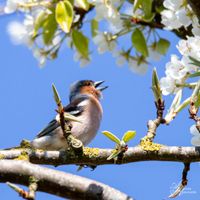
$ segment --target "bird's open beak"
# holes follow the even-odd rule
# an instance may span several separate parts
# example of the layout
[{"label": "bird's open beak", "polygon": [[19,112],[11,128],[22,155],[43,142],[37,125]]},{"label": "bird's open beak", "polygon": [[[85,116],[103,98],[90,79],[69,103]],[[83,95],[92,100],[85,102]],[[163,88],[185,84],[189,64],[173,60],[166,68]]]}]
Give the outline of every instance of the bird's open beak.
[{"label": "bird's open beak", "polygon": [[109,87],[107,86],[100,86],[101,84],[105,82],[106,81],[96,81],[94,84],[95,88],[100,91],[102,91],[106,89],[107,88]]}]

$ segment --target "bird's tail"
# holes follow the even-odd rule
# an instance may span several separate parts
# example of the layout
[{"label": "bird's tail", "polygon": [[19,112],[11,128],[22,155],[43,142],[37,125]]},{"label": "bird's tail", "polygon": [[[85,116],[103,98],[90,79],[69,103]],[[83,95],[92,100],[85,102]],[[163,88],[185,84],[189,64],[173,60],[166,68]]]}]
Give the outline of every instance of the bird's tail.
[{"label": "bird's tail", "polygon": [[12,147],[3,149],[4,150],[10,150],[21,149],[23,147],[19,146],[14,146],[16,147]]},{"label": "bird's tail", "polygon": [[10,150],[20,149],[24,148],[22,149],[27,148],[31,148],[31,142],[27,140],[23,139],[25,140],[22,140],[19,146],[12,147],[4,149],[5,150]]}]

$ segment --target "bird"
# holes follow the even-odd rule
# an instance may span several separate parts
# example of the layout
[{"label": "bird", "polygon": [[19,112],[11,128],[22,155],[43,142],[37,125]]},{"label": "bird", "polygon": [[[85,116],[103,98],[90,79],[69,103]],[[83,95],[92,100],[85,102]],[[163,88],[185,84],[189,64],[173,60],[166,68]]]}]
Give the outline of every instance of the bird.
[{"label": "bird", "polygon": [[[109,86],[100,86],[104,81],[80,80],[72,84],[70,88],[69,100],[69,104],[64,107],[64,112],[68,113],[76,117],[79,122],[75,121],[71,121],[72,128],[71,133],[74,137],[82,142],[84,146],[91,142],[91,140],[95,137],[97,132],[99,128],[102,117],[103,111],[100,101],[102,95],[102,91]],[[60,118],[58,113],[55,118],[42,130],[37,134],[36,138],[31,141],[31,147],[36,149],[58,151],[67,149],[68,145],[59,122]]]}]

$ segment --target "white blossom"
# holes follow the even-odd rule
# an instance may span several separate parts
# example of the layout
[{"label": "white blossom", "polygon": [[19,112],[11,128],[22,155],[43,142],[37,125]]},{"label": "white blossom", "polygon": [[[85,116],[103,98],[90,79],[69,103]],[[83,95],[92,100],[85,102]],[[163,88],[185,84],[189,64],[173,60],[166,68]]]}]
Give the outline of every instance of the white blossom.
[{"label": "white blossom", "polygon": [[173,29],[177,29],[181,27],[181,26],[188,27],[192,22],[193,15],[194,15],[190,6],[188,5],[190,4],[185,4],[185,1],[183,0],[165,0],[163,3],[163,4],[166,9],[161,12],[162,19],[162,23],[164,24],[166,29],[172,30]]},{"label": "white blossom", "polygon": [[10,14],[18,10],[23,11],[27,10],[26,9],[19,6],[20,4],[24,4],[29,2],[31,0],[7,0],[6,3],[5,7],[4,8],[4,12],[8,14]]},{"label": "white blossom", "polygon": [[161,12],[162,18],[162,24],[164,24],[166,28],[166,29],[173,30],[171,29],[176,29],[182,26],[181,25],[181,24],[178,19],[177,16],[176,16],[174,11],[169,10],[165,10]]},{"label": "white blossom", "polygon": [[185,78],[188,72],[189,72],[189,68],[187,68],[184,64],[176,55],[172,55],[171,57],[171,61],[166,64],[166,72],[165,70],[166,77],[161,78],[160,82],[161,88],[163,95],[168,95],[171,93],[176,93],[180,88],[181,87],[177,87],[176,84],[183,84],[185,80]]},{"label": "white blossom", "polygon": [[18,7],[18,0],[7,0],[6,3],[6,5],[4,9],[4,12],[8,14],[12,13],[16,11]]},{"label": "white blossom", "polygon": [[173,78],[166,76],[168,77],[165,77],[161,78],[160,83],[160,85],[163,95],[168,95],[172,93],[174,93],[174,92],[176,88],[175,81]]},{"label": "white blossom", "polygon": [[7,30],[11,38],[11,41],[15,44],[17,45],[22,44],[28,44],[29,42],[29,34],[27,29],[25,25],[24,24],[17,21],[13,21],[8,24]]},{"label": "white blossom", "polygon": [[191,63],[191,59],[187,56],[183,56],[181,60],[181,61],[185,67],[187,72],[190,73],[197,71],[199,68],[199,67],[194,65],[194,64]]},{"label": "white blossom", "polygon": [[112,35],[109,34],[105,32],[104,33],[100,32],[93,38],[93,42],[99,47],[97,47],[99,54],[102,54],[108,51],[114,51],[116,47],[116,41],[112,39]]},{"label": "white blossom", "polygon": [[195,146],[200,146],[200,133],[196,127],[195,123],[194,126],[193,124],[190,128],[190,132],[193,136],[191,140],[191,144]]},{"label": "white blossom", "polygon": [[32,36],[34,29],[34,24],[35,18],[31,15],[27,15],[29,14],[25,15],[25,18],[23,22],[24,26],[25,26],[29,36]]},{"label": "white blossom", "polygon": [[189,73],[190,72],[197,71],[198,69],[198,67],[191,64],[191,61],[189,57],[192,57],[198,60],[200,60],[200,37],[198,36],[194,36],[196,37],[188,37],[187,40],[180,40],[177,46],[177,47],[179,51],[183,56],[181,61],[185,66],[185,67]]},{"label": "white blossom", "polygon": [[121,51],[117,50],[115,50],[112,55],[114,55],[112,56],[116,58],[116,63],[118,66],[122,66],[126,63],[127,59],[126,52]]},{"label": "white blossom", "polygon": [[60,35],[58,35],[54,34],[57,35],[53,38],[52,43],[53,47],[54,46],[58,45],[61,41],[61,39],[62,39]]},{"label": "white blossom", "polygon": [[181,54],[187,56],[191,56],[197,59],[200,59],[200,37],[198,36],[194,36],[196,37],[188,37],[187,40],[180,40],[177,46],[178,49]]},{"label": "white blossom", "polygon": [[24,44],[30,47],[32,44],[32,36],[34,28],[34,20],[35,20],[33,16],[28,14],[26,14],[23,22],[13,21],[9,23],[7,29],[13,43],[17,45],[20,44]]},{"label": "white blossom", "polygon": [[77,50],[74,55],[74,61],[79,62],[80,62],[80,66],[83,67],[89,64],[90,63],[90,59],[89,58],[87,59],[82,56]]},{"label": "white blossom", "polygon": [[161,78],[161,88],[164,95],[167,95],[171,93],[176,93],[180,88],[176,88],[176,84],[184,84],[185,81],[188,74],[191,73],[195,72],[199,70],[199,67],[194,65],[191,60],[190,57],[192,57],[198,60],[200,60],[200,39],[199,35],[194,37],[188,37],[187,40],[180,40],[177,46],[177,48],[182,56],[181,60],[175,55],[171,55],[171,61],[166,64],[166,72],[165,70],[166,77]]},{"label": "white blossom", "polygon": [[176,55],[172,55],[171,57],[171,61],[166,64],[166,72],[165,70],[166,75],[176,80],[178,80],[183,79],[188,71],[187,70],[187,69],[183,64],[178,58]]},{"label": "white blossom", "polygon": [[120,2],[120,0],[111,1],[108,3],[107,3],[103,0],[95,0],[91,2],[95,7],[96,14],[95,19],[98,21],[105,19],[108,23],[109,25],[109,29],[114,32],[120,31],[123,27],[123,22],[120,17],[120,14],[116,8],[117,4],[118,6]]},{"label": "white blossom", "polygon": [[198,18],[195,16],[193,16],[192,23],[193,28],[192,26],[192,32],[194,36],[200,36],[200,26]]},{"label": "white blossom", "polygon": [[154,49],[156,48],[153,48],[152,46],[148,48],[149,55],[149,59],[155,61],[159,61],[160,60],[162,55],[159,53],[157,53],[159,52]]},{"label": "white blossom", "polygon": [[187,15],[189,15],[188,11],[184,8],[180,8],[182,9],[179,9],[176,13],[177,18],[182,26],[187,27],[191,24],[191,18]]},{"label": "white blossom", "polygon": [[170,10],[173,10],[174,11],[180,8],[183,3],[183,0],[165,0],[163,3],[164,7]]},{"label": "white blossom", "polygon": [[128,61],[129,67],[133,72],[138,74],[143,75],[147,72],[148,66],[148,64],[144,61],[139,62],[136,60],[130,58]]},{"label": "white blossom", "polygon": [[46,60],[47,58],[45,54],[41,52],[42,51],[38,48],[37,47],[33,48],[33,54],[35,58],[39,61],[39,65],[42,67],[46,64]]}]

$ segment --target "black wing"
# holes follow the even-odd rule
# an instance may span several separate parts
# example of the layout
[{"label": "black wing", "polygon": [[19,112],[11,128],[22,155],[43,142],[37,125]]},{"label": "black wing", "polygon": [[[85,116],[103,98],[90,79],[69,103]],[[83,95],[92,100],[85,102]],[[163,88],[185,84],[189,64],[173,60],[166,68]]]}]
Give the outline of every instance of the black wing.
[{"label": "black wing", "polygon": [[[82,101],[86,99],[84,96],[84,99],[80,98],[76,100],[75,100],[68,105],[69,106],[64,107],[64,111],[70,113],[72,115],[76,116],[76,117],[80,115],[84,110],[84,107],[82,106],[78,106],[78,104]],[[50,133],[60,126],[60,123],[55,119],[51,121],[43,130],[38,133],[37,138],[50,134]]]},{"label": "black wing", "polygon": [[72,115],[77,117],[78,116],[84,111],[84,107],[82,106],[72,106],[68,107],[68,106],[64,108],[64,111]]},{"label": "black wing", "polygon": [[86,96],[82,96],[84,97],[81,97],[77,99],[76,99],[69,104],[68,106],[64,107],[64,111],[67,112],[72,115],[76,116],[76,117],[80,115],[84,110],[84,106],[79,106],[80,103],[85,100],[89,98]]},{"label": "black wing", "polygon": [[42,130],[38,133],[37,138],[39,138],[46,135],[50,133],[60,126],[59,122],[55,119],[53,120]]}]

